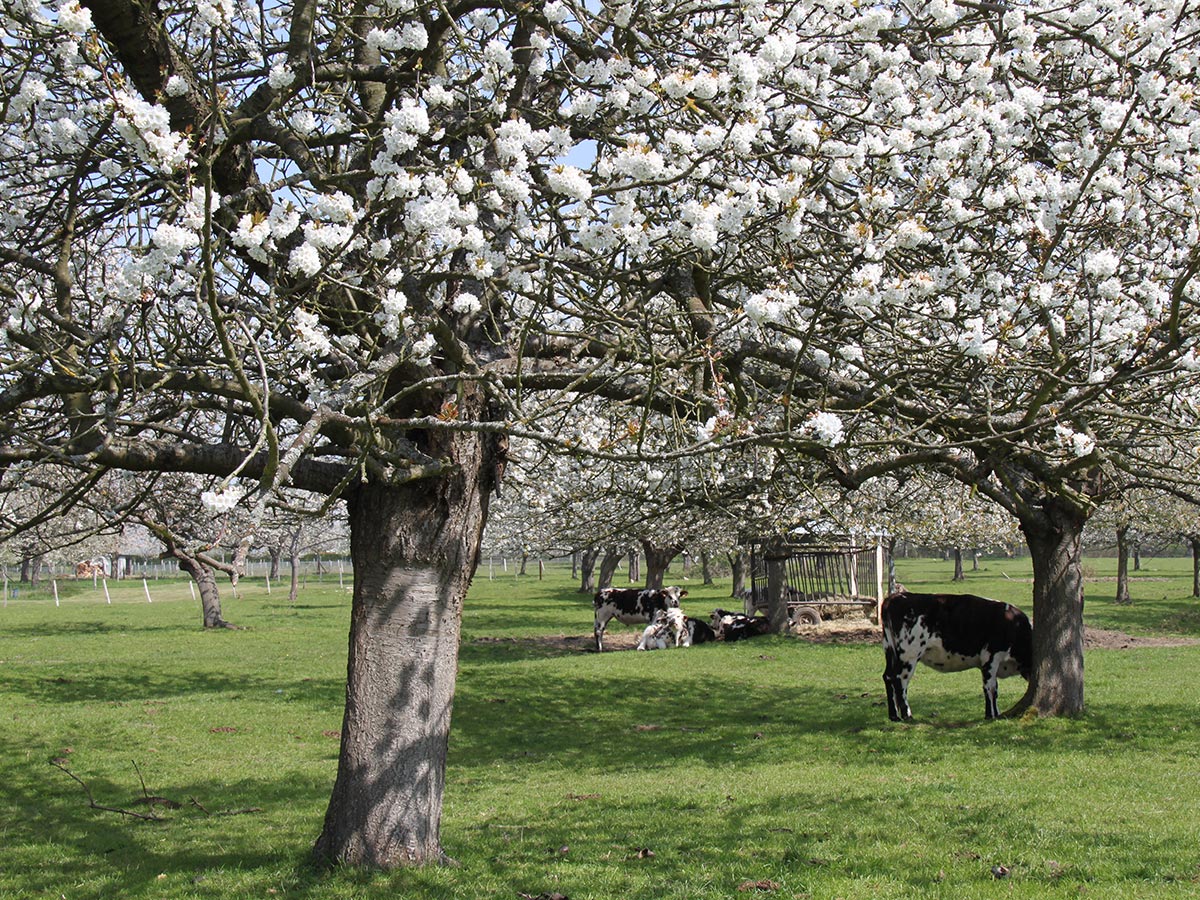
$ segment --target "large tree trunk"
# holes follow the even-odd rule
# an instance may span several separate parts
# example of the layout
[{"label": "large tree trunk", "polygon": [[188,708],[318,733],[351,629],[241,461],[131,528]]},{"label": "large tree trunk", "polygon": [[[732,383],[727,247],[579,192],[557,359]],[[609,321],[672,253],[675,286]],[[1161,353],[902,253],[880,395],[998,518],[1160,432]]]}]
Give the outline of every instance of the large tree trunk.
[{"label": "large tree trunk", "polygon": [[707,550],[701,552],[702,585],[712,585],[714,581],[711,569],[711,555]]},{"label": "large tree trunk", "polygon": [[644,537],[641,541],[646,563],[646,587],[660,589],[664,586],[665,575],[671,561],[680,553],[682,548],[678,546],[658,547],[654,546]]},{"label": "large tree trunk", "polygon": [[1127,536],[1129,528],[1129,524],[1123,524],[1116,528],[1117,548],[1117,578],[1115,602],[1119,604],[1131,604],[1131,597],[1129,589],[1129,548]]},{"label": "large tree trunk", "polygon": [[610,547],[605,549],[600,565],[599,580],[597,588],[602,589],[611,587],[614,575],[624,552],[619,548]]},{"label": "large tree trunk", "polygon": [[440,449],[456,463],[450,473],[437,480],[396,487],[360,486],[348,500],[355,579],[351,619],[346,703],[337,776],[322,831],[313,851],[324,862],[381,868],[446,861],[439,841],[447,749],[463,601],[476,566],[486,514],[490,477],[483,476],[488,443],[478,437],[457,435]]},{"label": "large tree trunk", "polygon": [[963,557],[961,548],[955,547],[953,550],[954,568],[954,572],[952,580],[955,582],[960,582],[965,581],[965,575],[963,567]]},{"label": "large tree trunk", "polygon": [[223,619],[220,598],[214,571],[210,566],[190,555],[181,555],[177,551],[178,567],[192,578],[200,595],[204,628],[232,628],[232,625]]},{"label": "large tree trunk", "polygon": [[1017,714],[1031,708],[1041,715],[1072,715],[1082,712],[1084,705],[1084,665],[1083,586],[1081,556],[1081,541],[1085,515],[1055,505],[1044,508],[1041,515],[1020,522],[1030,552],[1034,574],[1033,597],[1033,669],[1027,692],[1010,713]]},{"label": "large tree trunk", "polygon": [[739,551],[727,554],[731,566],[732,576],[732,589],[731,596],[735,598],[741,598],[746,589],[745,584],[745,556]]},{"label": "large tree trunk", "polygon": [[589,547],[582,551],[580,568],[581,572],[581,582],[579,591],[588,594],[594,594],[596,590],[594,577],[596,561],[599,556],[599,547]]},{"label": "large tree trunk", "polygon": [[268,550],[270,560],[269,579],[274,582],[279,580],[280,564],[282,553],[281,547],[270,547]]}]

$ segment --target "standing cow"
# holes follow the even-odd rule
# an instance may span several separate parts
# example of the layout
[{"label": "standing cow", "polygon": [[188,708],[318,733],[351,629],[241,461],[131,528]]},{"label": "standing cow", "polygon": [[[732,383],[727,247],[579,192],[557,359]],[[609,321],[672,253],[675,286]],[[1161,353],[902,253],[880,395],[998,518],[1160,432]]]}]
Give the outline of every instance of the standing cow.
[{"label": "standing cow", "polygon": [[1019,674],[1028,681],[1032,665],[1032,628],[1027,615],[1012,605],[971,595],[927,594],[900,591],[885,598],[882,605],[881,618],[886,663],[883,677],[887,692],[890,720],[911,720],[912,714],[907,699],[907,687],[918,661],[940,671],[961,671],[976,667],[982,671],[986,718],[998,718],[997,679]]},{"label": "standing cow", "polygon": [[643,589],[631,588],[627,589],[603,588],[594,596],[594,637],[597,652],[603,652],[603,635],[608,622],[614,618],[624,624],[649,623],[657,611],[679,607],[681,597],[686,596],[687,592],[675,585],[660,589],[647,588]]}]

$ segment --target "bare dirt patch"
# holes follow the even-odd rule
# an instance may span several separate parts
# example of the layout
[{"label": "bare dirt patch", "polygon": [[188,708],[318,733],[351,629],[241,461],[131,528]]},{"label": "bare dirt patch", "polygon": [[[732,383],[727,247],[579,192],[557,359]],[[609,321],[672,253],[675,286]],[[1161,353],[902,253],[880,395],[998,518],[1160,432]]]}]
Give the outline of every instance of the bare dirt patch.
[{"label": "bare dirt patch", "polygon": [[1122,632],[1085,627],[1085,649],[1122,649],[1148,647],[1169,647],[1193,645],[1200,643],[1199,639],[1167,636],[1159,637],[1133,636]]},{"label": "bare dirt patch", "polygon": [[[838,619],[825,621],[820,624],[795,627],[791,633],[798,639],[813,643],[835,644],[880,643],[881,637],[878,626],[865,619]],[[1184,646],[1199,644],[1200,639],[1166,636],[1160,637],[1135,636],[1119,631],[1086,627],[1085,632],[1085,649],[1123,649]],[[594,641],[591,635],[568,635],[564,634],[529,638],[498,638],[482,637],[472,640],[476,644],[499,643],[549,650],[577,652],[594,652]],[[640,631],[606,633],[604,640],[606,651],[633,650],[639,641]]]}]

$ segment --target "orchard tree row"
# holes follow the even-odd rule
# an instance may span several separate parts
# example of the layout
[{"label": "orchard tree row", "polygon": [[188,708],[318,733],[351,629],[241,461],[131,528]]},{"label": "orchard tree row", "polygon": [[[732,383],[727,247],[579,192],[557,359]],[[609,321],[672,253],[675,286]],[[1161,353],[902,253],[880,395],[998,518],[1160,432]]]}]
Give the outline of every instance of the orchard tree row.
[{"label": "orchard tree row", "polygon": [[1033,558],[1034,668],[1025,705],[1048,716],[1084,708],[1081,542],[1084,526],[1107,503],[1138,487],[1189,497],[1195,478],[1200,166],[1200,13],[1185,2],[1109,0],[1069,3],[774,0],[373,2],[64,0],[53,10],[28,0],[2,0],[0,86],[0,300],[4,304],[0,404],[0,487],[20,495],[30,483],[62,487],[7,507],[17,529],[110,491],[125,510],[152,507],[184,473],[212,478],[196,502],[258,522],[292,490],[347,504],[355,577],[347,697],[338,773],[315,854],[326,861],[382,867],[442,860],[439,825],[462,603],[477,562],[490,503],[519,440],[566,466],[613,465],[731,521],[739,498],[781,518],[798,484],[863,489],[876,482],[902,491],[910,471],[936,472],[1000,506],[1015,519]]}]

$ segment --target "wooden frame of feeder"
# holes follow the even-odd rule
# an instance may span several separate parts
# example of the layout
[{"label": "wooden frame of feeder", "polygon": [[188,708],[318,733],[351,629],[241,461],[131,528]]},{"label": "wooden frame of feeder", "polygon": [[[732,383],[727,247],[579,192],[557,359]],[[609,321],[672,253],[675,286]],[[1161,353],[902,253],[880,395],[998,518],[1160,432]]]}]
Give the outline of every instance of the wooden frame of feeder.
[{"label": "wooden frame of feeder", "polygon": [[750,550],[750,590],[745,599],[746,613],[751,614],[763,609],[772,621],[772,630],[782,630],[789,619],[798,624],[818,624],[821,620],[820,607],[859,607],[877,622],[887,583],[887,552],[881,540],[876,538],[869,544],[846,538],[829,537],[821,539],[753,539],[743,542]]}]

